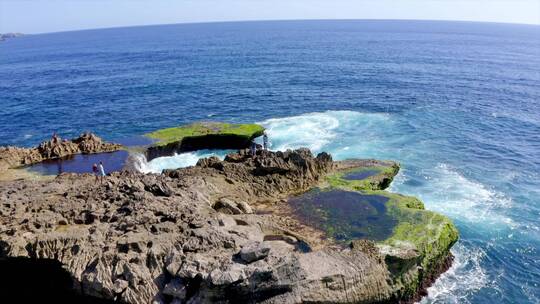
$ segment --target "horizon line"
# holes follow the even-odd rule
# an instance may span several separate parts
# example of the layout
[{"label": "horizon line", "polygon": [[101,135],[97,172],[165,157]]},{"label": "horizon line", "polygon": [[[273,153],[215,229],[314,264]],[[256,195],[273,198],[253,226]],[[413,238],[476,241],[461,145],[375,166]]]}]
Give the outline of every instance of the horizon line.
[{"label": "horizon line", "polygon": [[526,26],[540,27],[540,23],[528,23],[508,22],[469,20],[439,19],[387,19],[367,18],[363,19],[339,18],[334,19],[324,18],[310,18],[308,19],[261,19],[255,20],[251,19],[241,20],[224,20],[188,22],[166,23],[156,23],[135,25],[115,26],[108,27],[86,28],[47,32],[27,33],[15,31],[5,32],[0,34],[15,33],[19,33],[26,36],[35,35],[49,34],[64,33],[84,31],[102,30],[121,29],[126,28],[149,27],[161,26],[184,25],[209,24],[230,23],[241,23],[264,22],[275,22],[298,21],[410,21],[433,22],[445,22],[468,23],[478,23]]}]

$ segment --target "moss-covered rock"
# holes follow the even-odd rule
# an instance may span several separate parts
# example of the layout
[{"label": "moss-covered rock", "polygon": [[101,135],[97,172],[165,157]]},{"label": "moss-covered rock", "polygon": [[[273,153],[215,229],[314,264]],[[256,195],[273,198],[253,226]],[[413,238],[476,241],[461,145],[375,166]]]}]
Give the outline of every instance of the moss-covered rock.
[{"label": "moss-covered rock", "polygon": [[397,219],[398,223],[395,227],[392,236],[378,244],[383,252],[394,249],[405,249],[410,248],[414,250],[418,253],[418,264],[419,268],[418,279],[411,280],[406,278],[403,273],[396,274],[396,280],[402,280],[403,284],[404,292],[413,295],[418,289],[418,284],[423,284],[434,279],[445,265],[451,257],[450,250],[452,246],[456,243],[459,237],[458,230],[449,218],[431,211],[425,210],[422,202],[414,197],[380,191],[375,191],[378,195],[383,195],[389,198],[386,204],[388,212],[393,218]]},{"label": "moss-covered rock", "polygon": [[334,187],[355,190],[382,190],[388,187],[397,173],[399,172],[399,164],[395,162],[389,161],[365,160],[346,160],[338,163],[338,167],[335,173],[327,176],[326,180],[329,185]]},{"label": "moss-covered rock", "polygon": [[253,139],[263,134],[264,130],[262,126],[255,124],[237,124],[214,122],[199,122],[193,124],[158,130],[144,135],[158,141],[147,149],[146,155],[148,159],[152,159],[156,157],[173,155],[175,153],[194,151],[204,149],[240,149],[247,148]]},{"label": "moss-covered rock", "polygon": [[[451,247],[456,243],[459,237],[458,231],[450,219],[444,216],[425,209],[423,204],[418,198],[385,191],[399,170],[399,164],[391,162],[369,161],[347,161],[347,165],[338,166],[337,171],[327,176],[322,185],[328,192],[337,190],[361,193],[363,199],[371,197],[385,198],[385,211],[384,218],[392,219],[392,232],[384,239],[366,237],[374,241],[382,254],[396,286],[396,294],[401,298],[411,298],[431,282],[448,266],[452,256],[450,252]],[[363,217],[356,215],[348,215],[343,218],[348,225],[334,216],[331,220],[340,223],[333,226],[326,220],[321,222],[319,226],[326,231],[329,237],[342,236],[352,237],[355,231],[366,231],[366,226],[370,223],[361,223],[357,219]],[[342,237],[336,241],[342,242],[355,240]],[[336,214],[335,210],[331,212],[322,212],[323,215]],[[376,232],[370,232],[374,236],[381,236]],[[387,224],[379,226],[387,229]],[[360,227],[353,227],[356,223]],[[335,202],[341,200],[334,198]],[[313,218],[309,219],[314,222]]]}]

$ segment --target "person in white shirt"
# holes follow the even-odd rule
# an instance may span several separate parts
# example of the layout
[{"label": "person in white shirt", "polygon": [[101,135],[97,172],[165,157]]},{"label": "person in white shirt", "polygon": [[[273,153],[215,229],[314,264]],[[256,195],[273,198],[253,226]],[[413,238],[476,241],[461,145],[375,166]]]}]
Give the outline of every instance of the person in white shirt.
[{"label": "person in white shirt", "polygon": [[100,178],[101,183],[103,183],[103,179],[105,175],[106,176],[104,168],[102,161],[100,161],[98,166]]}]

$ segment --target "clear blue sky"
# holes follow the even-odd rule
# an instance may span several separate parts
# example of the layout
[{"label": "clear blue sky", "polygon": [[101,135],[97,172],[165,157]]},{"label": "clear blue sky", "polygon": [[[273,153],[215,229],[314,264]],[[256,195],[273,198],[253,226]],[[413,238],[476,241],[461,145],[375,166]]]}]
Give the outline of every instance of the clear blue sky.
[{"label": "clear blue sky", "polygon": [[0,32],[39,33],[83,29],[156,24],[217,21],[299,19],[415,19],[483,21],[540,24],[540,0],[325,0],[149,0],[0,0]]}]

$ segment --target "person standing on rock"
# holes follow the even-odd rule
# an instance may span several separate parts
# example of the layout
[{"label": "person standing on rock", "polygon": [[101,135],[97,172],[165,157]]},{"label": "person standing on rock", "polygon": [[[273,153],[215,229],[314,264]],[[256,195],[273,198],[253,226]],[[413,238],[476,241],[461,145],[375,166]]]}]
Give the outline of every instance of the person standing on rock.
[{"label": "person standing on rock", "polygon": [[251,151],[252,158],[254,158],[256,155],[257,146],[255,142],[253,141],[252,141],[250,149]]},{"label": "person standing on rock", "polygon": [[92,170],[94,174],[96,177],[96,182],[97,182],[99,178],[99,174],[98,167],[96,163],[94,163],[92,167]]},{"label": "person standing on rock", "polygon": [[263,148],[266,152],[268,149],[268,136],[266,132],[264,132],[263,135]]},{"label": "person standing on rock", "polygon": [[56,132],[54,132],[52,136],[52,142],[53,144],[57,144],[58,143],[60,139]]},{"label": "person standing on rock", "polygon": [[101,183],[103,183],[103,178],[106,176],[102,161],[100,161],[98,166],[100,178]]}]

